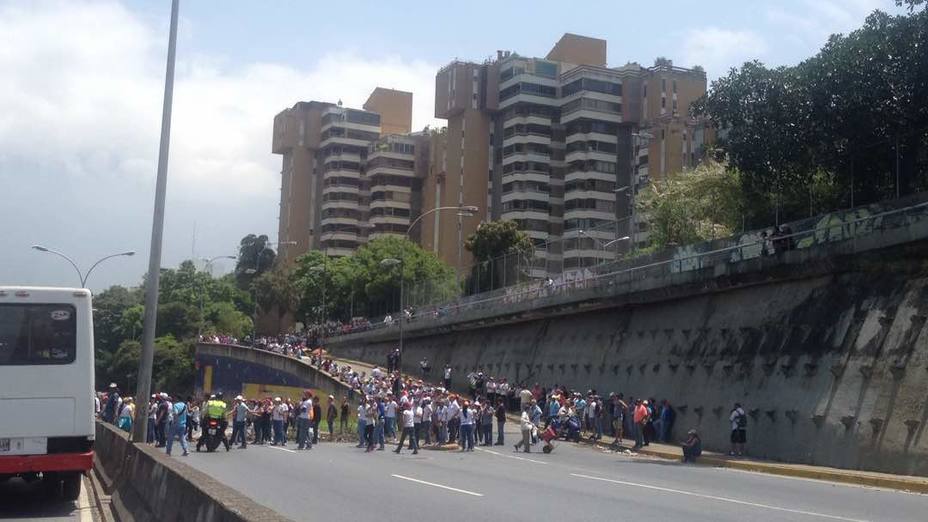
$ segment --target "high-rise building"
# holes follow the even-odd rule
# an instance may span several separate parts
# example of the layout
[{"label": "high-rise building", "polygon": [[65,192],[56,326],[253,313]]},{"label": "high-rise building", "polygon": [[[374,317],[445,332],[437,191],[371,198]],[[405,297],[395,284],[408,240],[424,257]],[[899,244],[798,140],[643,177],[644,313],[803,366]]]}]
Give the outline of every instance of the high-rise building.
[{"label": "high-rise building", "polygon": [[[321,250],[332,256],[348,255],[365,242],[377,226],[370,222],[372,191],[366,171],[371,145],[381,140],[383,125],[400,132],[408,132],[411,122],[411,93],[377,88],[365,104],[369,111],[343,107],[341,103],[301,102],[275,116],[272,152],[282,155],[280,216],[278,236],[281,242],[295,241],[295,245],[281,250],[281,257],[288,263],[309,250]],[[378,165],[389,164],[391,154],[379,154]],[[384,212],[382,202],[374,206],[379,214]],[[380,190],[375,193],[380,197],[389,191]],[[377,182],[386,180],[382,171]]]},{"label": "high-rise building", "polygon": [[[707,139],[705,124],[687,116],[690,103],[707,91],[704,71],[677,67],[662,58],[650,69],[634,63],[608,68],[605,41],[566,33],[545,58],[531,58],[499,50],[495,60],[477,63],[455,61],[439,71],[436,77],[436,117],[449,120],[441,147],[433,145],[433,160],[441,160],[441,166],[432,165],[423,190],[424,207],[460,204],[481,206],[481,220],[510,219],[517,222],[535,243],[535,256],[524,272],[534,278],[576,270],[613,258],[648,239],[646,218],[634,213],[634,198],[647,181],[692,165],[700,159]],[[476,228],[478,222],[437,216],[424,232],[424,246],[437,252],[445,261],[464,269],[472,260],[462,252],[461,240]],[[441,220],[457,219],[455,234]]]}]

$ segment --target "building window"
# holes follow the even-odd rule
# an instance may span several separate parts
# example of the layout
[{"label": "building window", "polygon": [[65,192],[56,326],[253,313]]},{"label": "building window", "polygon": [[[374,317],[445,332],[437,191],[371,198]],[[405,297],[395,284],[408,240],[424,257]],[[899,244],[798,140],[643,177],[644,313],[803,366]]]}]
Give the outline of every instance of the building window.
[{"label": "building window", "polygon": [[666,92],[666,80],[667,79],[663,78],[661,80],[661,90],[662,92]]},{"label": "building window", "polygon": [[661,99],[661,108],[664,109],[666,108],[666,99],[667,98],[663,97]]},{"label": "building window", "polygon": [[672,82],[672,91],[675,95],[677,92],[677,81],[674,79]]}]

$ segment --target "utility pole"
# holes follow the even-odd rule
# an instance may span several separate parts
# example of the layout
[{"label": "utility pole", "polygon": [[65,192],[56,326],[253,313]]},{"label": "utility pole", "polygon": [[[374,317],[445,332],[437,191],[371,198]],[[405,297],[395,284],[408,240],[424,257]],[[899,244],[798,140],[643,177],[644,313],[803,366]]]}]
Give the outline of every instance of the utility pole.
[{"label": "utility pole", "polygon": [[[160,143],[149,264],[146,282],[143,335],[137,386],[135,395],[140,408],[146,404],[150,392],[158,302],[166,188],[173,92],[179,0],[173,0],[172,5],[166,71]],[[143,412],[138,415],[134,424],[132,441],[137,442],[144,442],[146,437],[148,416]]]}]

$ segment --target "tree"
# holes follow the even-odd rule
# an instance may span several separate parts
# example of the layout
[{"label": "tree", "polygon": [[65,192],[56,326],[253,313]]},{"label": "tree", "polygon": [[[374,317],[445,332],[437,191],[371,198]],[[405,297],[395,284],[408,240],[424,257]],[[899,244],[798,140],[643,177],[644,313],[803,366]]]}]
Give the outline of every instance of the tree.
[{"label": "tree", "polygon": [[682,245],[730,235],[741,226],[744,208],[739,173],[725,164],[709,160],[695,169],[671,175],[663,179],[652,181],[640,194],[637,202],[639,210],[647,215],[650,226],[652,245],[659,249],[672,244]]},{"label": "tree", "polygon": [[[475,262],[467,287],[477,290],[493,288],[503,286],[504,281],[513,281],[517,280],[518,261],[520,257],[531,251],[533,247],[532,241],[525,232],[519,229],[519,224],[511,220],[501,220],[480,224],[474,233],[465,240],[465,248],[474,255]],[[504,263],[504,256],[512,256]]]},{"label": "tree", "polygon": [[336,286],[335,281],[339,270],[335,262],[329,259],[322,251],[312,250],[297,258],[294,269],[290,275],[290,284],[296,294],[296,302],[295,311],[298,318],[305,324],[322,322],[324,318],[329,317],[328,311],[333,309],[331,302],[327,302],[324,310],[322,300],[323,294],[332,301],[337,301],[336,294],[348,289],[349,293],[354,290],[348,280],[341,281]]},{"label": "tree", "polygon": [[[713,82],[709,93],[691,108],[696,115],[708,115],[720,131],[719,145],[740,172],[748,203],[747,221],[750,226],[764,226],[773,221],[803,217],[810,207],[807,199],[827,181],[829,195],[839,193],[843,205],[866,203],[928,187],[928,105],[928,55],[928,9],[903,16],[891,16],[878,10],[868,16],[863,27],[846,35],[833,35],[816,55],[793,67],[766,68],[760,62],[750,62]],[[924,2],[906,2],[913,9]]]},{"label": "tree", "polygon": [[297,289],[291,282],[291,270],[279,264],[253,280],[253,289],[260,309],[266,313],[275,313],[277,320],[277,332],[282,330],[283,318],[295,311],[299,302],[299,293]]},{"label": "tree", "polygon": [[269,239],[267,235],[247,234],[240,242],[238,261],[234,272],[238,287],[244,290],[251,287],[252,281],[273,267],[276,256],[275,252],[269,245]]}]

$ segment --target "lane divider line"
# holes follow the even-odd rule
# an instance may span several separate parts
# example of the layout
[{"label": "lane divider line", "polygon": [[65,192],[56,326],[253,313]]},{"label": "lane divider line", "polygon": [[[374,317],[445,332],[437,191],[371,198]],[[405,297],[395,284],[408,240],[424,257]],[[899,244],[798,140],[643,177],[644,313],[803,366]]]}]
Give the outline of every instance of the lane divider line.
[{"label": "lane divider line", "polygon": [[290,452],[293,453],[297,453],[297,451],[281,447],[275,446],[262,446],[264,447],[277,450]]},{"label": "lane divider line", "polygon": [[491,450],[484,449],[480,448],[474,448],[480,451],[503,457],[508,458],[540,464],[545,465],[549,464],[547,462],[533,459],[529,458],[512,455],[508,455]]},{"label": "lane divider line", "polygon": [[809,516],[849,522],[869,522],[865,520],[794,509],[751,502],[726,497],[722,497],[663,487],[646,484],[617,480],[574,473],[570,473],[571,476],[629,486],[671,493],[701,498],[723,502],[754,507],[771,510]]},{"label": "lane divider line", "polygon": [[483,494],[461,489],[451,487],[439,484],[429,482],[417,479],[396,474],[392,474],[391,476],[397,478],[421,484],[439,488],[464,494],[480,497],[484,496]]}]

